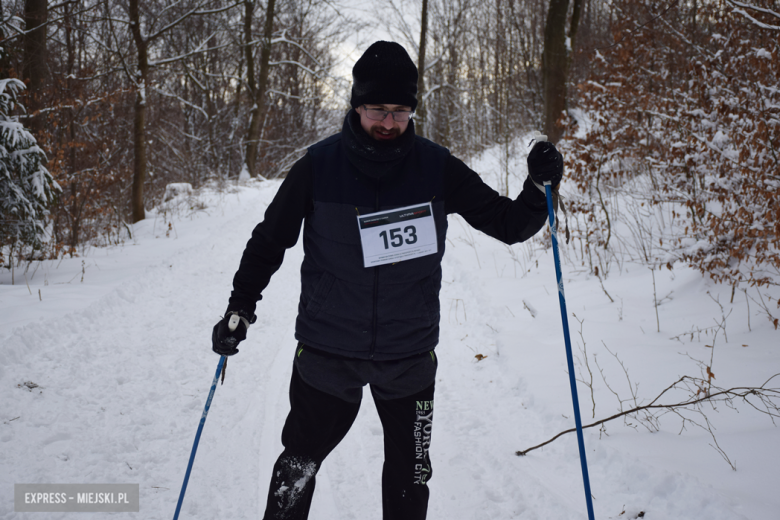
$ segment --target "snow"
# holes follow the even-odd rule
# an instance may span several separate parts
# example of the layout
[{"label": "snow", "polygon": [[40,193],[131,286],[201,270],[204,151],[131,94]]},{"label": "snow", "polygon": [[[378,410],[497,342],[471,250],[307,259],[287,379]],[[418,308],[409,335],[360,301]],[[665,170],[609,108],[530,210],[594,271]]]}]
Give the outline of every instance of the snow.
[{"label": "snow", "polygon": [[167,185],[165,191],[163,199],[166,203],[167,202],[177,197],[189,197],[192,195],[193,191],[192,185],[189,183],[172,183]]},{"label": "snow", "polygon": [[[576,131],[573,136],[576,138],[585,138],[595,126],[593,121],[585,111],[577,108],[569,109],[569,113],[572,118],[577,124]],[[599,87],[605,90],[603,86],[599,85],[594,82],[590,82],[590,83]]]},{"label": "snow", "polygon": [[239,183],[244,183],[248,182],[251,178],[248,168],[246,164],[247,163],[242,163],[242,167],[238,178]]},{"label": "snow", "polygon": [[[0,277],[0,520],[38,517],[13,513],[13,483],[140,483],[141,513],[115,513],[112,518],[168,519],[173,516],[193,440],[219,357],[210,351],[211,328],[223,313],[243,247],[281,183],[249,181],[226,191],[194,194],[200,202],[155,212],[133,227],[133,237],[119,247],[90,249],[78,257],[21,267]],[[442,330],[431,454],[433,470],[429,519],[571,519],[587,517],[575,434],[569,434],[521,458],[515,454],[574,426],[552,253],[542,238],[510,248],[471,229],[459,216],[450,219],[442,292]],[[647,402],[683,375],[701,377],[702,363],[712,368],[717,386],[760,386],[779,367],[778,334],[759,305],[755,288],[732,292],[687,269],[655,271],[626,262],[614,262],[602,282],[564,255],[563,272],[577,376],[588,380],[586,358],[593,373],[593,400],[586,384],[578,384],[583,423],[602,418],[615,414],[619,403],[600,377],[597,362],[611,388],[624,399],[631,397],[627,374],[640,402]],[[653,434],[631,419],[584,430],[596,518],[694,519],[774,519],[780,504],[775,485],[780,474],[779,432],[767,417],[741,404],[737,410],[703,407],[714,426],[717,442],[737,468],[735,472],[714,448],[710,434],[667,414]],[[296,342],[293,337],[302,250],[299,240],[265,292],[247,339],[227,365],[225,384],[218,387],[202,434],[180,519],[242,519],[262,516],[272,465],[281,451],[280,432],[288,410],[287,391]],[[319,471],[310,519],[381,519],[382,430],[372,400],[367,397],[352,429]],[[497,186],[508,182],[497,154],[473,161],[485,180]],[[521,157],[511,162],[510,193],[516,194],[524,175]],[[48,513],[47,519],[83,518],[89,515]],[[767,308],[777,316],[774,298]]]}]

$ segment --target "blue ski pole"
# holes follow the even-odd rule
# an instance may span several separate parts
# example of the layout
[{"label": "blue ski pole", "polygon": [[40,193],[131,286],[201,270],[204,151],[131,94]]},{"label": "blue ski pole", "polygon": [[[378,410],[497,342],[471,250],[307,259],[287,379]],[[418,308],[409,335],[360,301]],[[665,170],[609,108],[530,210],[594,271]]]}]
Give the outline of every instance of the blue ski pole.
[{"label": "blue ski pole", "polygon": [[[193,464],[200,438],[205,422],[216,388],[219,377],[227,358],[223,354],[220,358],[218,365],[199,425],[197,431],[188,464],[173,520],[177,520],[180,512],[187,486]],[[239,323],[240,317],[237,315],[232,315],[228,323],[230,331],[234,331]]]},{"label": "blue ski pole", "polygon": [[[551,229],[551,233],[559,298],[567,358],[568,368],[573,404],[582,472],[589,520],[594,520],[594,515],[582,428],[574,368],[566,306],[562,276],[554,208],[553,203],[551,182],[544,183],[548,209],[549,222]],[[546,140],[546,136],[539,136],[536,140]]]}]

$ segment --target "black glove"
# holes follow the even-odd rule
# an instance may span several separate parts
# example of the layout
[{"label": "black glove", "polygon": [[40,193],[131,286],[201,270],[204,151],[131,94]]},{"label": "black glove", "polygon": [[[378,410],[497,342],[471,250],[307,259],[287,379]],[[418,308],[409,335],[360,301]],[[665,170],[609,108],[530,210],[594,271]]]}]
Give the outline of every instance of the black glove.
[{"label": "black glove", "polygon": [[540,141],[535,144],[527,158],[528,172],[532,179],[542,190],[545,183],[549,181],[553,189],[561,182],[563,175],[563,158],[552,143],[545,141]]},{"label": "black glove", "polygon": [[[219,355],[231,356],[239,352],[237,348],[238,344],[246,338],[248,326],[256,321],[256,315],[243,310],[227,312],[221,321],[214,326],[212,336],[212,350]],[[231,331],[229,327],[229,323],[230,319],[234,314],[240,318],[235,330]]]}]

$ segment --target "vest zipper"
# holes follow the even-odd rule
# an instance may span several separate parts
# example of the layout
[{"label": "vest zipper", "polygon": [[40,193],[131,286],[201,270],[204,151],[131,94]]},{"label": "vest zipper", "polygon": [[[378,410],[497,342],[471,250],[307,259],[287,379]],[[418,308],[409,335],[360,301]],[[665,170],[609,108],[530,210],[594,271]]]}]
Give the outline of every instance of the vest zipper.
[{"label": "vest zipper", "polygon": [[[377,325],[378,321],[377,316],[378,300],[379,278],[379,270],[380,266],[375,266],[374,269],[373,311],[372,316],[372,340],[369,355],[369,359],[373,360],[375,352],[377,339]],[[379,211],[380,207],[379,202],[379,182],[377,179],[376,184],[375,211]]]}]

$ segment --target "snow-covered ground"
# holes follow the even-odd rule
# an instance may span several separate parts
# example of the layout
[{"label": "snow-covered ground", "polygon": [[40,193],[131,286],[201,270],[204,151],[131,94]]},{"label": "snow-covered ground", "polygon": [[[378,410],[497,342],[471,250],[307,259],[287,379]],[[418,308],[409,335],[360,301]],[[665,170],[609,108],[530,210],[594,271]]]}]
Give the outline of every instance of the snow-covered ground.
[{"label": "snow-covered ground", "polygon": [[[13,483],[140,483],[140,513],[115,513],[111,518],[172,519],[197,426],[219,358],[210,349],[211,329],[224,310],[243,247],[280,184],[272,180],[199,196],[206,209],[151,214],[122,246],[89,250],[81,257],[35,265],[0,276],[0,519],[54,519],[97,518],[91,513],[14,513]],[[459,217],[451,217],[442,291],[442,327],[432,448],[430,519],[587,519],[575,434],[569,434],[522,458],[514,455],[574,425],[552,255],[540,242],[509,248],[469,228]],[[647,402],[683,375],[701,377],[703,365],[710,365],[718,387],[759,386],[780,369],[780,336],[757,303],[758,295],[716,285],[685,267],[655,272],[658,323],[655,314],[653,277],[646,267],[627,263],[613,266],[603,284],[574,260],[563,264],[573,346],[583,379],[593,372],[593,399],[587,384],[578,385],[584,423],[616,414],[619,402],[599,374],[622,399],[631,399],[626,370],[640,402]],[[632,419],[608,422],[605,431],[584,430],[596,518],[695,519],[776,519],[780,506],[776,488],[780,471],[780,432],[769,418],[740,403],[737,409],[704,406],[718,443],[737,471],[721,456],[710,433],[669,415],[660,418],[660,431],[652,433]],[[281,449],[280,432],[288,409],[287,390],[295,343],[293,336],[302,249],[291,249],[258,306],[258,318],[239,354],[229,360],[225,384],[218,388],[205,426],[181,515],[181,519],[260,519],[272,465]],[[372,402],[368,397],[351,432],[325,463],[318,477],[311,520],[381,519],[382,430]],[[474,166],[497,186],[501,168],[488,157]]]}]

